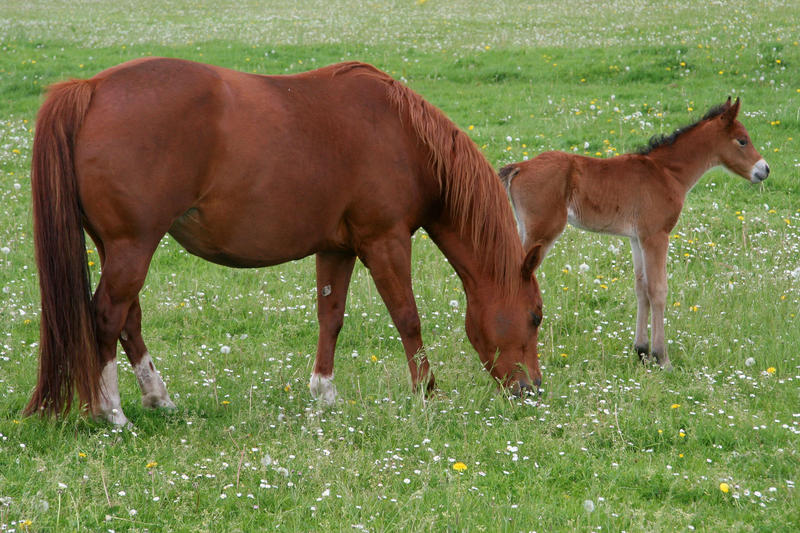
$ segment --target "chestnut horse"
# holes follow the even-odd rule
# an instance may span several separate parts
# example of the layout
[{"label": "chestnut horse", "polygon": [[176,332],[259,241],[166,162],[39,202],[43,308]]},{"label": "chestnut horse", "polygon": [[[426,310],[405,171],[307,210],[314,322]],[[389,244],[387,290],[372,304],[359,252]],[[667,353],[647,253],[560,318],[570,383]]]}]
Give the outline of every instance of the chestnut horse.
[{"label": "chestnut horse", "polygon": [[[591,231],[629,237],[633,255],[638,311],[634,346],[642,361],[652,356],[663,369],[670,367],[664,339],[664,317],[667,289],[666,262],[670,232],[676,224],[688,192],[710,168],[720,165],[754,183],[759,183],[767,178],[770,168],[752,144],[745,128],[737,119],[740,103],[738,97],[733,106],[729,97],[726,103],[713,108],[698,122],[677,130],[670,135],[653,137],[648,146],[634,153],[606,159],[594,158],[560,152],[546,152],[529,161],[511,164],[501,169],[499,175],[510,194],[524,248],[528,250],[542,249],[542,255],[547,253],[568,222],[574,226]],[[648,315],[652,312],[652,350],[648,340]]]},{"label": "chestnut horse", "polygon": [[[334,401],[333,364],[335,344],[342,324],[348,286],[356,257],[366,265],[401,337],[414,387],[433,388],[434,378],[425,355],[411,280],[411,234],[423,226],[462,279],[467,299],[466,331],[482,362],[500,384],[522,392],[541,384],[536,344],[543,305],[534,272],[539,263],[538,248],[524,256],[507,197],[493,169],[473,142],[438,110],[408,88],[370,65],[347,62],[292,76],[260,76],[177,59],[147,58],[121,64],[86,80],[72,80],[52,86],[38,116],[33,151],[32,184],[35,241],[42,302],[39,379],[25,412],[68,413],[76,389],[82,405],[93,415],[119,425],[129,423],[122,410],[117,380],[116,341],[120,342],[136,373],[145,407],[174,407],[142,338],[139,296],[152,255],[167,232],[194,255],[230,267],[264,267],[316,254],[319,337],[310,388],[313,395],[328,403]],[[83,228],[96,243],[103,271],[93,297],[90,292]]]}]

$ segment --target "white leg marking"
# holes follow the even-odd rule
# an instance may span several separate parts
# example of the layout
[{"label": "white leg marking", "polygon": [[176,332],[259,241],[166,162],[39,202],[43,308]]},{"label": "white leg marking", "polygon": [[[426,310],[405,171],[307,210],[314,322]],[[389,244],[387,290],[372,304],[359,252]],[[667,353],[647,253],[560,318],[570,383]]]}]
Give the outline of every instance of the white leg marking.
[{"label": "white leg marking", "polygon": [[103,369],[100,382],[101,397],[99,403],[99,408],[97,413],[95,413],[95,418],[105,420],[115,425],[132,427],[130,423],[123,412],[119,393],[117,371],[116,358],[107,363]]},{"label": "white leg marking", "polygon": [[138,364],[134,366],[134,371],[142,393],[142,405],[147,408],[161,408],[174,409],[176,406],[171,400],[162,379],[156,369],[149,353],[145,352]]},{"label": "white leg marking", "polygon": [[316,373],[312,373],[310,381],[310,388],[312,396],[317,399],[328,405],[331,405],[335,403],[337,395],[335,386],[333,382],[333,375],[327,376],[323,376]]}]

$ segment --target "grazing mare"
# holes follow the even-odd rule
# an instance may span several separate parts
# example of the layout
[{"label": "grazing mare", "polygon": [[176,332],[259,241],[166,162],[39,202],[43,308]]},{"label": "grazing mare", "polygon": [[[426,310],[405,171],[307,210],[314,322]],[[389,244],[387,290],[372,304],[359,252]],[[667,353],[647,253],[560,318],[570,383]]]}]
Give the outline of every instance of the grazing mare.
[{"label": "grazing mare", "polygon": [[[542,247],[545,255],[567,224],[591,231],[629,237],[633,255],[638,311],[634,346],[641,359],[653,357],[663,369],[671,367],[664,341],[664,317],[667,289],[666,263],[670,231],[676,225],[688,192],[709,169],[719,165],[757,184],[769,176],[769,166],[753,146],[745,128],[737,119],[740,106],[739,98],[732,106],[729,97],[726,103],[713,108],[699,121],[665,136],[655,136],[648,146],[634,153],[606,159],[594,158],[560,152],[546,152],[529,161],[511,164],[501,169],[499,174],[510,195],[524,248],[528,251]],[[648,315],[652,312],[652,350],[648,340]]]},{"label": "grazing mare", "polygon": [[[72,80],[52,86],[38,116],[33,150],[32,181],[35,243],[42,302],[39,378],[26,413],[60,414],[69,411],[75,394],[92,415],[119,425],[129,423],[122,410],[117,378],[116,341],[120,342],[135,371],[146,408],[174,406],[142,338],[139,294],[160,239],[168,232],[192,254],[231,267],[264,267],[316,254],[319,337],[310,388],[313,395],[328,403],[334,401],[333,364],[335,344],[342,324],[349,281],[357,257],[366,265],[401,337],[414,387],[432,388],[435,380],[424,353],[411,279],[411,234],[423,226],[460,276],[467,298],[466,331],[482,362],[500,384],[522,391],[541,384],[536,346],[543,305],[534,272],[539,263],[538,248],[524,256],[505,193],[493,169],[472,141],[438,110],[408,88],[372,66],[352,62],[291,76],[260,76],[177,59],[149,58],[123,63],[86,80]],[[83,229],[96,244],[103,272],[91,296]]]}]

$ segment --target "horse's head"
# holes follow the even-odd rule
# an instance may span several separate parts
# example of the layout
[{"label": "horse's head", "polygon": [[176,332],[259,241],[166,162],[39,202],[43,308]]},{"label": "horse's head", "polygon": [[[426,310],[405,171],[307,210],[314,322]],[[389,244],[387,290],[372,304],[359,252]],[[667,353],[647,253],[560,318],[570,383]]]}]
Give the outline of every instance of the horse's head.
[{"label": "horse's head", "polygon": [[768,177],[770,170],[769,166],[753,145],[746,129],[737,119],[740,106],[739,97],[732,105],[730,97],[723,106],[724,111],[712,120],[721,141],[718,145],[720,162],[731,171],[754,183],[760,183]]},{"label": "horse's head", "polygon": [[538,330],[542,320],[542,298],[534,272],[539,265],[544,255],[542,247],[537,244],[526,256],[521,269],[522,278],[518,290],[506,297],[499,297],[495,294],[482,295],[483,305],[467,306],[466,331],[471,342],[478,352],[484,366],[499,383],[519,395],[537,390],[541,384],[541,372],[538,359]]}]

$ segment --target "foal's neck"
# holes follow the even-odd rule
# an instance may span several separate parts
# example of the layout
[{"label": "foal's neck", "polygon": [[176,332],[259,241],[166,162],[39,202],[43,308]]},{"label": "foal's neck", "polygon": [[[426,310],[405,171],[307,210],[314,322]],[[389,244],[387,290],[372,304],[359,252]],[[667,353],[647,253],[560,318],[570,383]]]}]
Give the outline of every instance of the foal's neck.
[{"label": "foal's neck", "polygon": [[719,164],[719,159],[714,149],[713,141],[705,131],[707,125],[700,124],[690,130],[683,133],[671,144],[658,147],[649,154],[650,158],[660,164],[668,174],[672,176],[685,189],[684,194],[688,193],[706,172]]}]

